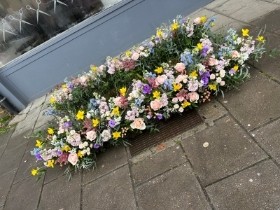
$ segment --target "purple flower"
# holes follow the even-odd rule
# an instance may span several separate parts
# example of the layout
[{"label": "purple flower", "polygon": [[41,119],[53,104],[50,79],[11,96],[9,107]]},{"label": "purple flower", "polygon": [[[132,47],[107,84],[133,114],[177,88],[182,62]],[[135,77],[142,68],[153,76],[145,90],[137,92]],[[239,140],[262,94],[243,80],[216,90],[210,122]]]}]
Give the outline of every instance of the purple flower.
[{"label": "purple flower", "polygon": [[100,145],[96,143],[95,145],[94,143],[94,149],[96,149],[100,148]]},{"label": "purple flower", "polygon": [[72,126],[72,123],[69,121],[63,123],[63,127],[64,129],[68,128]]},{"label": "purple flower", "polygon": [[206,86],[209,82],[210,73],[208,71],[204,72],[201,76],[201,80],[203,81],[203,85]]},{"label": "purple flower", "polygon": [[113,128],[117,125],[116,124],[115,120],[111,119],[110,119],[108,124],[109,124],[110,127]]},{"label": "purple flower", "polygon": [[60,156],[64,153],[60,150],[57,150],[56,152],[57,156]]},{"label": "purple flower", "polygon": [[204,57],[208,56],[207,55],[207,51],[208,53],[209,47],[208,46],[204,46],[201,52],[201,55]]},{"label": "purple flower", "polygon": [[159,120],[163,119],[163,115],[161,114],[156,114],[157,119]]},{"label": "purple flower", "polygon": [[236,73],[234,69],[232,69],[229,71],[229,75],[230,74],[232,75]]},{"label": "purple flower", "polygon": [[43,160],[40,153],[38,153],[36,154],[35,155],[36,160]]},{"label": "purple flower", "polygon": [[148,84],[144,84],[142,88],[142,92],[145,94],[150,94],[152,90],[152,89]]}]

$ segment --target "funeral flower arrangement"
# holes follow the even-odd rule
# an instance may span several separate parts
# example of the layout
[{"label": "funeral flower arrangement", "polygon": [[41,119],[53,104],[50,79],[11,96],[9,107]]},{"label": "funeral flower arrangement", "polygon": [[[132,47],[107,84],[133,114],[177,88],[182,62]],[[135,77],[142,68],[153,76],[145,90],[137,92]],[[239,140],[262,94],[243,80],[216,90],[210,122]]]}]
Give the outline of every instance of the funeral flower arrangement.
[{"label": "funeral flower arrangement", "polygon": [[32,175],[42,175],[45,168],[66,165],[70,168],[81,169],[95,168],[96,154],[106,145],[126,145],[130,134],[150,130],[156,130],[157,121],[168,119],[173,113],[181,113],[209,100],[212,95],[223,94],[223,90],[233,88],[249,77],[247,61],[251,59],[256,60],[260,58],[265,51],[264,47],[265,39],[260,34],[254,39],[249,33],[249,29],[242,29],[240,34],[231,28],[223,37],[210,31],[215,21],[202,16],[192,20],[188,18],[178,17],[169,25],[164,25],[156,30],[156,34],[149,39],[116,57],[108,57],[104,65],[98,66],[91,65],[89,71],[64,83],[53,92],[50,98],[50,111],[56,118],[56,122],[45,131],[40,132],[36,141],[36,146],[32,152],[36,159],[43,162],[44,166],[40,168],[36,168],[31,171]]}]

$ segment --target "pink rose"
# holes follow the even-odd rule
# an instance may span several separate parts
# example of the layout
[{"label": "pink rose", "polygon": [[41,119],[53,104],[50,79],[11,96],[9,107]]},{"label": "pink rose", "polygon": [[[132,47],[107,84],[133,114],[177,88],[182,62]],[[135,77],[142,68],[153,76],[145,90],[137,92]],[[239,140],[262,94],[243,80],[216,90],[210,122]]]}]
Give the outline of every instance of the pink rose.
[{"label": "pink rose", "polygon": [[195,101],[199,100],[199,94],[196,92],[192,92],[188,93],[188,94],[190,102],[197,102]]},{"label": "pink rose", "polygon": [[160,100],[158,99],[155,100],[150,102],[150,104],[151,108],[155,111],[159,110],[162,106],[162,104]]},{"label": "pink rose", "polygon": [[211,66],[217,65],[218,63],[218,61],[214,58],[210,57],[208,61],[208,65]]},{"label": "pink rose", "polygon": [[68,162],[69,162],[73,165],[75,166],[77,164],[78,160],[78,155],[75,153],[70,153],[68,157]]},{"label": "pink rose", "polygon": [[138,54],[140,53],[134,52],[131,57],[131,59],[136,60],[134,61],[138,60],[138,59],[140,55]]},{"label": "pink rose", "polygon": [[196,24],[200,24],[201,23],[201,19],[202,18],[199,17],[195,18],[193,22]]},{"label": "pink rose", "polygon": [[175,68],[176,71],[180,73],[183,73],[186,67],[185,67],[184,63],[177,63],[174,68]]},{"label": "pink rose", "polygon": [[77,132],[73,131],[69,133],[71,134],[67,137],[67,139],[65,140],[73,146],[78,146],[81,142],[81,138],[80,134],[76,133]]},{"label": "pink rose", "polygon": [[165,75],[161,75],[159,76],[155,79],[156,85],[162,85],[165,81],[167,78],[167,76]]},{"label": "pink rose", "polygon": [[234,50],[232,53],[232,58],[236,58],[240,57],[240,55],[238,51]]},{"label": "pink rose", "polygon": [[134,129],[145,130],[146,128],[145,122],[144,122],[143,118],[135,118],[133,123],[130,124],[131,128]]},{"label": "pink rose", "polygon": [[96,138],[96,132],[93,130],[86,133],[86,138],[91,141],[95,140]]}]

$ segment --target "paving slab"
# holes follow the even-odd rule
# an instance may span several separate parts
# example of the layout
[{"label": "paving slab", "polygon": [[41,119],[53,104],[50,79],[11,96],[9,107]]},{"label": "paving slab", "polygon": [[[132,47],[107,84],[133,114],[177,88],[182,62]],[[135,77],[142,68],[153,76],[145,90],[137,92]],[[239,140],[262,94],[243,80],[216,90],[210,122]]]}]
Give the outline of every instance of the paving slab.
[{"label": "paving slab", "polygon": [[16,115],[9,123],[9,125],[12,125],[18,123],[22,121],[26,118],[27,114],[28,113],[23,113]]},{"label": "paving slab", "polygon": [[103,153],[101,153],[97,154],[97,166],[94,170],[84,171],[83,178],[83,183],[85,184],[100,177],[101,176],[110,172],[123,165],[128,163],[127,156],[127,154],[124,147],[120,146],[121,147],[112,148],[108,148],[108,150]]},{"label": "paving slab", "polygon": [[37,167],[39,164],[36,160],[34,156],[31,156],[29,149],[28,151],[26,151],[22,159],[18,168],[17,173],[14,180],[14,183],[16,183],[22,180],[27,178],[32,177],[31,172],[32,169]]},{"label": "paving slab", "polygon": [[199,184],[194,175],[188,163],[184,165],[180,166],[165,173],[161,175],[138,187],[137,186],[136,192],[139,209],[142,210],[151,209],[156,210],[185,209],[211,209],[201,189]]},{"label": "paving slab", "polygon": [[17,170],[18,167],[21,161],[24,154],[26,145],[21,145],[12,149],[6,149],[2,156],[1,160],[0,161],[0,175],[1,175],[8,172],[14,170],[12,171]]},{"label": "paving slab", "polygon": [[[206,6],[206,8],[213,10],[213,11],[218,13],[223,14],[232,18],[248,23],[272,11],[277,9],[278,5],[273,4],[268,2],[256,0],[237,0],[239,1],[235,1],[217,2],[216,7],[215,4],[214,4]],[[253,12],[247,12],[249,11],[255,11]]]},{"label": "paving slab", "polygon": [[247,130],[251,130],[260,126],[276,118],[280,117],[280,108],[279,104],[280,92],[280,85],[273,81],[267,78],[260,73],[254,73],[249,81],[245,82],[241,87],[240,85],[240,90],[233,90],[226,93],[223,101],[227,101],[227,103],[223,103],[234,116]]},{"label": "paving slab", "polygon": [[40,128],[41,127],[45,125],[45,124],[49,124],[53,119],[54,121],[54,117],[52,116],[47,115],[45,114],[47,110],[48,109],[45,109],[41,111],[36,122],[34,129]]},{"label": "paving slab", "polygon": [[39,210],[55,210],[53,209],[75,210],[80,209],[81,189],[81,175],[79,174],[75,174],[70,181],[64,176],[57,179],[45,185],[44,186],[42,192],[41,199],[39,205]]},{"label": "paving slab", "polygon": [[201,105],[198,109],[198,112],[203,119],[208,119],[206,120],[214,121],[228,114],[228,111],[215,99],[211,101]]},{"label": "paving slab", "polygon": [[38,182],[36,180],[34,177],[28,179],[13,185],[6,201],[4,209],[6,210],[27,209],[37,209],[37,206],[39,201],[42,185],[42,180]]},{"label": "paving slab", "polygon": [[266,31],[272,32],[275,33],[280,34],[280,29],[279,14],[280,10],[278,9],[264,16],[259,18],[251,23],[253,25],[258,27],[263,28],[265,27]]},{"label": "paving slab", "polygon": [[11,129],[7,132],[3,134],[0,134],[0,145],[3,146],[7,144],[14,131],[14,128]]},{"label": "paving slab", "polygon": [[182,140],[182,144],[190,161],[192,164],[195,172],[199,177],[203,186],[205,186],[240,170],[268,157],[253,141],[250,136],[246,134],[234,120],[227,116],[215,122],[215,125],[188,138]]},{"label": "paving slab", "polygon": [[[44,182],[44,184],[46,184],[58,178],[63,176],[65,171],[67,167],[64,166],[60,167],[56,166],[56,167],[48,169],[46,172]],[[68,177],[64,176],[65,179],[68,179],[66,178]]]},{"label": "paving slab", "polygon": [[19,113],[20,115],[23,114],[27,114],[29,111],[33,103],[32,102],[28,104],[25,109],[24,109]]},{"label": "paving slab", "polygon": [[108,174],[93,182],[87,185],[83,188],[83,192],[82,209],[86,210],[90,210],[94,209],[98,210],[127,209],[132,210],[136,209],[136,205],[132,187],[128,165],[120,168],[112,173]]},{"label": "paving slab", "polygon": [[41,110],[41,107],[38,107],[33,109],[27,114],[29,115],[25,118],[26,119],[22,121],[18,124],[17,129],[21,129],[23,128],[27,130],[27,129],[32,130],[33,130],[36,120],[37,120]]},{"label": "paving slab", "polygon": [[13,134],[9,140],[7,144],[6,150],[11,150],[15,148],[20,146],[24,146],[25,144],[25,148],[29,141],[28,137],[29,133],[30,132],[25,132],[19,135],[15,136],[13,132]]},{"label": "paving slab", "polygon": [[280,120],[277,120],[253,132],[252,133],[252,134],[258,142],[265,150],[267,152],[280,164]]},{"label": "paving slab", "polygon": [[11,171],[11,172],[5,174],[1,176],[0,177],[0,206],[4,205],[6,198],[11,188],[15,174],[15,171]]},{"label": "paving slab", "polygon": [[251,210],[262,209],[273,210],[279,209],[280,205],[280,170],[273,162],[269,160],[258,164],[251,168],[247,169],[243,171],[206,188],[206,190],[216,210],[223,210],[225,209],[230,210],[242,209]]},{"label": "paving slab", "polygon": [[[268,32],[267,31],[264,35],[266,40],[266,47],[267,51],[259,61],[260,62],[253,62],[254,67],[255,66],[260,70],[274,79],[279,81],[280,83],[280,70],[279,61],[280,55],[274,55],[272,58],[271,54],[271,50],[280,49],[280,42],[279,35]],[[260,30],[260,28],[258,28],[253,31],[256,34],[258,34]]]},{"label": "paving slab", "polygon": [[32,107],[31,105],[30,111],[31,111],[37,108],[42,106],[44,103],[46,99],[46,95],[45,95],[41,97],[39,98],[38,98],[32,102]]},{"label": "paving slab", "polygon": [[171,147],[164,150],[160,152],[150,156],[143,160],[132,165],[131,167],[133,180],[134,180],[135,184],[139,184],[150,179],[155,176],[164,172],[187,161],[183,152],[179,145],[178,145]]}]

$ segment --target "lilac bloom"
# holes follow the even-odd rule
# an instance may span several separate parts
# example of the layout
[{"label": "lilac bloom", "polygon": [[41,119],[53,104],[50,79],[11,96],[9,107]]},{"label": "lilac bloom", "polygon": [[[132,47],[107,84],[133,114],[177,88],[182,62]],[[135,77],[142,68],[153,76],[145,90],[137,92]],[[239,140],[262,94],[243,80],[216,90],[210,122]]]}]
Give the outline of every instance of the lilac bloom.
[{"label": "lilac bloom", "polygon": [[204,57],[208,56],[207,55],[207,51],[208,53],[209,47],[208,46],[204,46],[201,52],[201,55]]},{"label": "lilac bloom", "polygon": [[204,86],[206,86],[209,82],[210,73],[208,71],[204,72],[201,76],[201,80],[203,81]]},{"label": "lilac bloom", "polygon": [[98,143],[94,144],[94,149],[99,149],[100,148],[100,144],[96,144]]},{"label": "lilac bloom", "polygon": [[113,128],[117,125],[116,124],[115,120],[111,119],[110,119],[108,124],[109,124],[110,127]]},{"label": "lilac bloom", "polygon": [[157,119],[159,120],[163,119],[163,115],[161,114],[156,114]]},{"label": "lilac bloom", "polygon": [[65,128],[63,129],[68,128],[72,126],[72,123],[69,121],[63,123],[63,128]]},{"label": "lilac bloom", "polygon": [[148,84],[144,84],[142,88],[143,95],[144,94],[150,94],[152,90],[152,89]]}]

